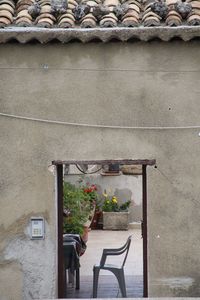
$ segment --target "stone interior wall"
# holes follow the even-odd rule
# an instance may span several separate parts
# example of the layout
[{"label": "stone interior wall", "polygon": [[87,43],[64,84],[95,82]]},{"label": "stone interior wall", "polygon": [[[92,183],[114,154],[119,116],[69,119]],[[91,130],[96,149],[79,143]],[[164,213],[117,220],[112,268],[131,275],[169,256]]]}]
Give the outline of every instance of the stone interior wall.
[{"label": "stone interior wall", "polygon": [[[118,125],[122,128],[101,128],[74,126],[18,119],[0,116],[0,163],[1,167],[0,182],[1,193],[0,202],[1,237],[0,244],[1,253],[0,286],[4,299],[12,299],[13,293],[9,287],[15,282],[15,299],[56,298],[56,217],[54,176],[47,170],[52,160],[77,159],[81,160],[94,159],[117,159],[121,158],[142,159],[156,159],[158,168],[148,167],[148,204],[149,292],[150,297],[188,296],[195,297],[200,296],[199,264],[200,266],[199,245],[200,236],[199,225],[199,172],[200,168],[199,151],[199,129],[123,129],[124,126],[149,127],[154,126],[175,127],[199,125],[200,108],[199,103],[199,76],[200,54],[198,41],[183,42],[179,41],[165,42],[154,41],[146,43],[95,43],[83,44],[79,43],[42,45],[31,43],[26,45],[11,43],[0,46],[0,111],[10,114],[48,120],[107,125]],[[30,216],[44,216],[46,232],[44,240],[36,241],[31,240],[28,229]],[[6,276],[10,283],[5,286]]]}]

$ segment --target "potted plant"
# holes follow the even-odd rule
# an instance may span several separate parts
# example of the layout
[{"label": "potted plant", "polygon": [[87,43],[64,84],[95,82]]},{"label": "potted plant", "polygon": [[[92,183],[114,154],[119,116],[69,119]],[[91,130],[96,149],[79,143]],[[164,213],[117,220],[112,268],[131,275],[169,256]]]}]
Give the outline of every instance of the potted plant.
[{"label": "potted plant", "polygon": [[116,196],[108,196],[105,192],[103,195],[104,198],[102,207],[103,215],[103,229],[106,230],[128,230],[129,218],[129,212],[128,210],[131,202],[130,200],[126,201],[121,204],[118,203],[118,200]]},{"label": "potted plant", "polygon": [[84,241],[87,241],[88,232],[88,228],[90,225],[93,215],[95,207],[96,187],[95,185],[79,186],[74,185],[68,182],[64,182],[63,191],[64,218],[63,231],[65,233],[72,233],[81,235]]}]

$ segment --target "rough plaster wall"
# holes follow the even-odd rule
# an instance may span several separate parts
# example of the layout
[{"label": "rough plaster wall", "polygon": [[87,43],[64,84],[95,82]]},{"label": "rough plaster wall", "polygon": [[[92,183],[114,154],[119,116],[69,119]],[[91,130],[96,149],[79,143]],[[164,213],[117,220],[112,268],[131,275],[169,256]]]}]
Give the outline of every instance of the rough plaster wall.
[{"label": "rough plaster wall", "polygon": [[[150,254],[150,268],[151,272],[150,287],[150,293],[156,296],[165,296],[167,294],[171,296],[192,296],[196,297],[200,295],[200,284],[198,271],[199,267],[199,259],[198,254],[200,235],[198,228],[199,204],[198,186],[199,168],[199,161],[196,161],[197,150],[199,146],[198,135],[198,130],[184,130],[177,133],[172,132],[159,137],[160,143],[160,148],[163,153],[158,161],[158,168],[152,177],[152,170],[149,169],[149,179],[152,186],[152,192],[154,193],[156,188],[159,192],[159,200],[156,202],[152,200],[149,206],[149,230],[151,230],[149,242]],[[171,142],[167,145],[163,139],[168,138]],[[164,159],[165,155],[170,159]],[[160,273],[160,278],[157,277]]]},{"label": "rough plaster wall", "polygon": [[[42,240],[43,241],[37,240],[31,241],[27,239],[22,240],[18,238],[13,240],[6,248],[4,259],[10,261],[15,260],[19,262],[22,267],[23,277],[23,299],[34,299],[47,298],[52,297],[53,291],[55,288],[53,284],[55,281],[55,261],[54,263],[55,250],[54,245],[50,239]],[[47,224],[46,225],[46,235],[49,235]]]},{"label": "rough plaster wall", "polygon": [[[148,167],[149,275],[149,296],[200,296],[199,264],[200,266],[199,249],[200,232],[199,227],[199,170],[200,170],[198,129],[180,130],[137,130],[85,128],[26,121],[0,117],[1,213],[2,230],[6,232],[6,237],[1,242],[3,264],[8,259],[22,264],[21,270],[30,272],[29,282],[23,285],[24,298],[28,295],[30,286],[33,297],[55,297],[56,282],[49,270],[55,270],[55,248],[56,240],[55,225],[54,184],[53,179],[47,169],[48,164],[55,159],[75,159],[144,158],[157,160],[157,168]],[[163,43],[157,41],[148,43],[132,43],[86,44],[74,43],[66,45],[24,45],[13,44],[0,46],[1,84],[0,110],[12,114],[63,121],[97,124],[106,124],[126,126],[174,126],[199,125],[199,66],[200,62],[199,41],[185,43],[178,41]],[[49,230],[45,241],[33,243],[28,238],[22,239],[21,235],[26,231],[29,215],[48,212],[48,221]],[[50,267],[44,261],[43,280],[40,286],[40,295],[36,294],[39,282],[31,284],[31,278],[36,278],[41,265],[40,258],[46,255],[50,263]],[[18,233],[15,232],[15,226],[24,215],[26,220]],[[11,277],[20,279],[22,275],[21,271],[15,271]],[[34,255],[29,264],[28,259],[33,244]],[[23,261],[20,256],[21,248],[25,256]],[[20,284],[16,288],[18,293],[22,292]],[[12,244],[17,249],[13,255]],[[4,289],[1,282],[0,289]],[[9,299],[9,290],[6,297]]]},{"label": "rough plaster wall", "polygon": [[10,262],[8,262],[4,264],[1,264],[0,280],[1,284],[1,290],[0,299],[3,300],[21,300],[23,296],[22,297],[23,283],[23,275],[20,264],[14,261]]},{"label": "rough plaster wall", "polygon": [[[3,135],[5,138],[5,142],[1,143],[1,160],[2,164],[1,181],[1,218],[1,241],[0,245],[1,253],[1,262],[4,266],[0,270],[4,274],[4,270],[8,264],[10,270],[10,262],[17,262],[20,266],[20,271],[13,269],[10,273],[11,284],[16,278],[16,284],[13,288],[16,294],[16,299],[31,299],[50,298],[56,296],[56,227],[55,229],[56,220],[54,192],[54,178],[48,170],[48,162],[42,157],[44,149],[38,153],[37,148],[37,139],[35,135],[32,139],[32,143],[29,137],[31,134],[30,127],[28,128],[22,123],[17,127],[11,122],[8,128],[6,124],[1,124],[1,141]],[[34,216],[41,216],[45,218],[45,240],[35,241],[30,240],[29,225],[30,218]],[[3,280],[0,284],[0,291],[4,290],[5,300],[10,299],[14,291],[4,289]],[[23,290],[18,282],[20,279],[23,283]],[[17,298],[18,294],[23,296]],[[43,174],[41,177],[37,174]]]}]

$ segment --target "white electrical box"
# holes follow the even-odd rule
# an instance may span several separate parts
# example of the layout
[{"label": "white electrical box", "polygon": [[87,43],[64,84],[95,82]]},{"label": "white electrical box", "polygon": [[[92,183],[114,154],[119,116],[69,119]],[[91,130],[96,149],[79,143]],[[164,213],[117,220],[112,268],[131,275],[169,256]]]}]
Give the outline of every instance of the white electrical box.
[{"label": "white electrical box", "polygon": [[36,217],[32,217],[31,220],[31,239],[44,239],[44,218]]}]

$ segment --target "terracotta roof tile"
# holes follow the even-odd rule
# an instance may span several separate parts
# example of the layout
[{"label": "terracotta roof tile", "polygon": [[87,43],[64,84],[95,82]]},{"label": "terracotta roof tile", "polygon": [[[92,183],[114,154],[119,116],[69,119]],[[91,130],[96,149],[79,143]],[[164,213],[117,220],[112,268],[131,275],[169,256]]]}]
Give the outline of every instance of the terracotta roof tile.
[{"label": "terracotta roof tile", "polygon": [[74,14],[71,9],[69,9],[65,11],[67,12],[65,13],[64,13],[60,16],[58,18],[58,26],[62,28],[70,28],[75,27],[75,19]]},{"label": "terracotta roof tile", "polygon": [[194,0],[189,3],[191,6],[191,10],[188,15],[187,20],[187,24],[191,26],[195,26],[200,25],[200,1],[196,1]]},{"label": "terracotta roof tile", "polygon": [[95,16],[91,13],[88,14],[82,18],[81,23],[81,27],[84,28],[93,28],[97,26],[97,20]]},{"label": "terracotta roof tile", "polygon": [[194,26],[200,24],[200,0],[114,0],[41,0],[18,0],[16,4],[11,0],[0,0],[0,27],[13,26],[24,26],[76,28],[90,28],[101,27],[105,28],[114,27],[130,27],[143,26],[147,27],[158,26],[173,26],[190,25]]},{"label": "terracotta roof tile", "polygon": [[13,18],[15,11],[15,5],[13,1],[11,0],[1,0],[0,3],[0,27],[3,27],[11,25],[13,22]]}]

